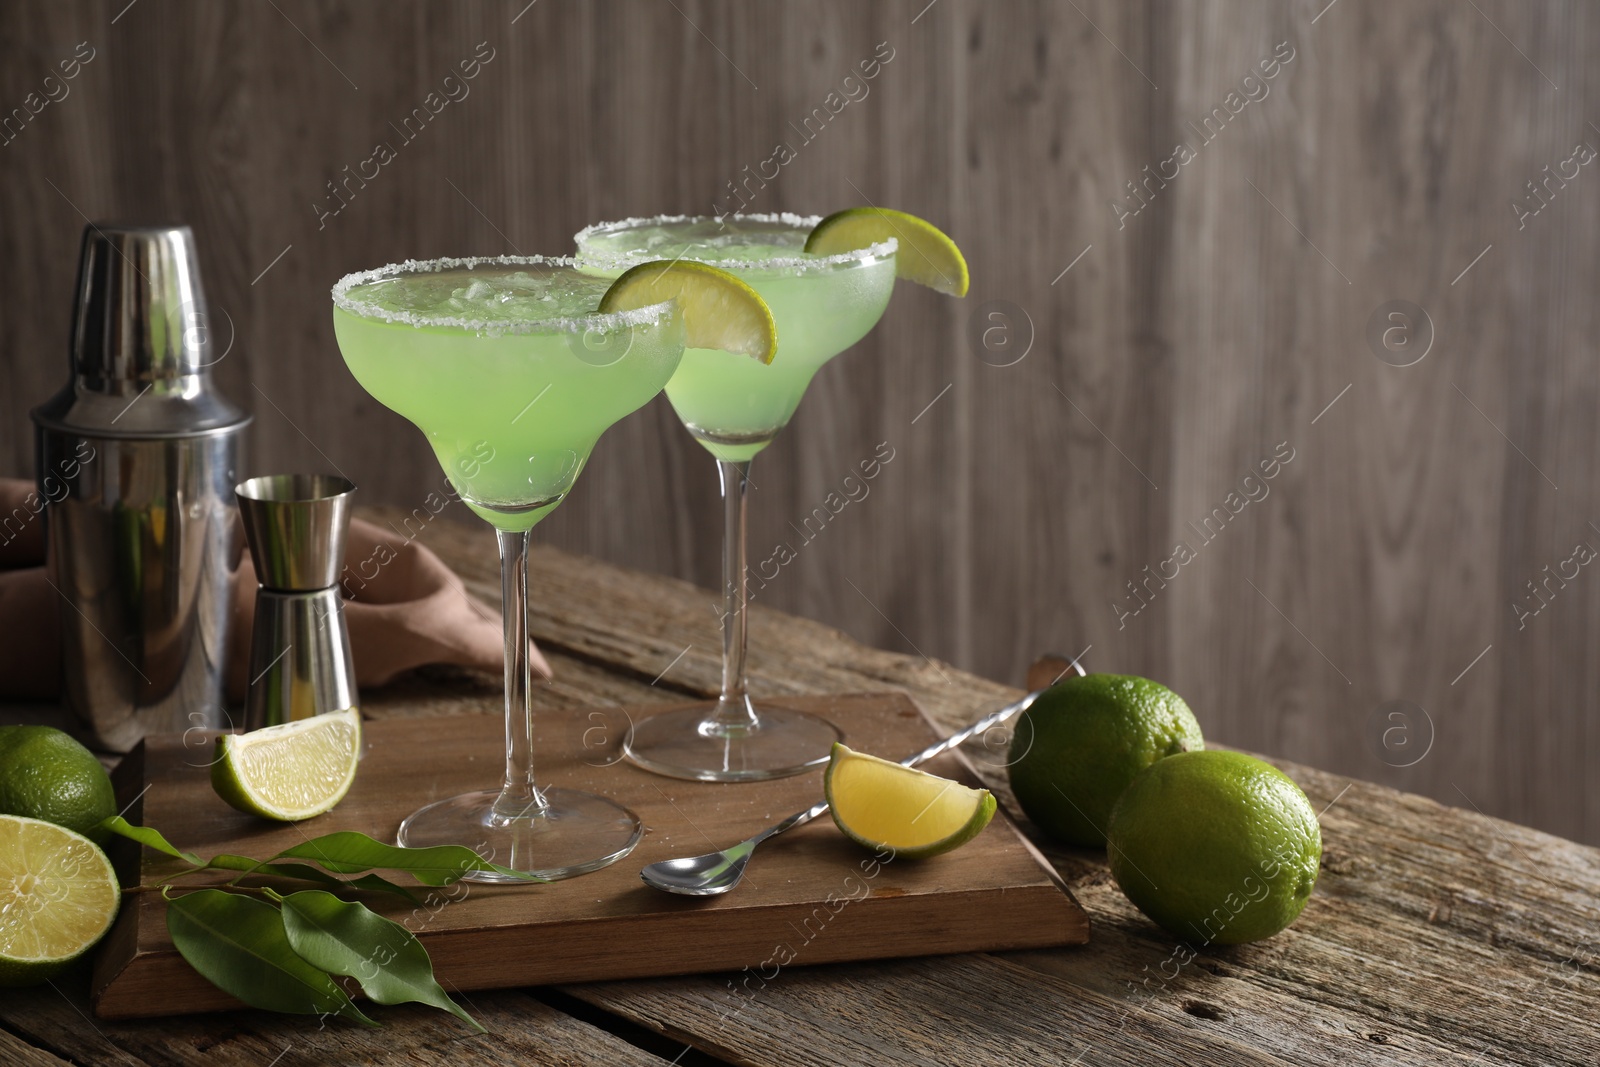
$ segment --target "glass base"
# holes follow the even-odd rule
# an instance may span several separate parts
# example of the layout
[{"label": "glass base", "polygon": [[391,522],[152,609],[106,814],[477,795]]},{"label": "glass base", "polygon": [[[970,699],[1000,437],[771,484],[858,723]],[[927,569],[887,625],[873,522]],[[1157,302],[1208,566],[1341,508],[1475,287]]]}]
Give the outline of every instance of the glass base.
[{"label": "glass base", "polygon": [[632,725],[624,745],[625,756],[640,767],[667,777],[708,781],[747,781],[779,778],[799,774],[828,762],[833,744],[842,739],[842,732],[830,722],[810,714],[781,708],[756,708],[757,724],[753,727],[719,728],[710,718],[717,705],[708,704],[651,716]]},{"label": "glass base", "polygon": [[[548,880],[568,878],[604,867],[627,855],[642,837],[642,823],[629,809],[608,799],[588,793],[559,789],[543,790],[547,805],[540,813],[495,826],[492,809],[500,791],[488,790],[459,795],[421,808],[405,819],[398,832],[398,845],[414,848],[449,844],[469,846],[491,862]],[[494,883],[513,883],[520,880],[488,872],[470,872],[464,880]]]}]

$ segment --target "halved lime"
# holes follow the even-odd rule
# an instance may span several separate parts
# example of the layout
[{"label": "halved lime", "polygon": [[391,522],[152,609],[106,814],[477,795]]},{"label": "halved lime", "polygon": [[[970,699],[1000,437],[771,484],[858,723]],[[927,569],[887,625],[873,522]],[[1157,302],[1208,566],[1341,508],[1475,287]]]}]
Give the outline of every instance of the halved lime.
[{"label": "halved lime", "polygon": [[0,815],[0,986],[38,985],[57,974],[93,947],[109,929],[118,912],[120,890],[112,865],[100,848],[83,835],[45,821],[15,815]]},{"label": "halved lime", "polygon": [[947,852],[973,839],[989,822],[996,811],[996,801],[987,789],[974,789],[934,775],[853,750],[836,741],[824,778],[824,794],[837,827],[850,839],[873,850],[892,850],[898,858],[927,858]]},{"label": "halved lime", "polygon": [[779,340],[770,308],[754,289],[727,271],[698,262],[658,260],[634,266],[616,279],[604,295],[597,310],[604,313],[629,310],[673,300],[678,302],[685,326],[687,347],[720,350],[749,356],[769,365],[775,357]]},{"label": "halved lime", "polygon": [[961,251],[951,238],[927,221],[903,212],[878,207],[856,207],[827,216],[814,227],[805,245],[805,252],[821,255],[832,255],[863,249],[892,238],[898,242],[896,257],[896,276],[957,297],[965,296],[969,286],[969,272]]},{"label": "halved lime", "polygon": [[240,811],[279,821],[300,821],[329,811],[346,795],[356,776],[361,740],[361,721],[358,709],[352,708],[240,734],[220,734],[210,775],[214,789],[223,800]]}]

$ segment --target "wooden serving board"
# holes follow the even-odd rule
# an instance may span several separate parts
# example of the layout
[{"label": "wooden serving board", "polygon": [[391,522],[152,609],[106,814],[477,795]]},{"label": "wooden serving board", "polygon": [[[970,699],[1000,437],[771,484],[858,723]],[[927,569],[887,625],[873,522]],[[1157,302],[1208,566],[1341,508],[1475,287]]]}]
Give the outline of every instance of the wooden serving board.
[{"label": "wooden serving board", "polygon": [[[468,884],[417,892],[431,905],[417,908],[389,895],[363,896],[369,906],[408,926],[425,944],[446,989],[471,990],[716,971],[770,971],[777,966],[1077,944],[1088,939],[1087,917],[1058,876],[1002,812],[971,844],[934,860],[877,862],[823,817],[765,845],[752,860],[744,884],[725,896],[701,900],[668,895],[642,885],[637,871],[651,861],[724,848],[820,798],[820,771],[776,781],[737,784],[689,782],[650,775],[617,757],[627,719],[663,710],[652,705],[536,715],[536,766],[541,782],[606,794],[632,807],[647,829],[635,852],[607,868],[571,880],[527,886]],[[368,749],[355,785],[336,811],[301,824],[275,825],[232,811],[209,785],[210,742],[176,735],[152,737],[118,769],[119,796],[135,802],[128,819],[157,828],[178,847],[207,856],[223,852],[263,858],[317,834],[352,828],[392,842],[402,817],[423,804],[498,781],[502,766],[503,723],[494,716],[367,722]],[[128,1018],[231,1009],[241,1006],[195,973],[172,946],[159,893],[132,892],[95,965],[94,1004],[101,1018]],[[830,718],[856,749],[898,758],[935,740],[935,728],[904,694],[878,694],[773,700]],[[174,871],[178,862],[121,841],[118,861],[125,885],[149,886]],[[977,785],[964,761],[947,754],[928,769]]]}]

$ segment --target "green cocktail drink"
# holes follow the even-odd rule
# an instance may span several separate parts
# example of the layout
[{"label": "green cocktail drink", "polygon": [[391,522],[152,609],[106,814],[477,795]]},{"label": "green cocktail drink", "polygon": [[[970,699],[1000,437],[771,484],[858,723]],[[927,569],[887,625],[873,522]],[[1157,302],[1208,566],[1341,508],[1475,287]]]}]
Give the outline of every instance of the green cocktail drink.
[{"label": "green cocktail drink", "polygon": [[631,760],[650,770],[674,777],[723,781],[773,778],[800,773],[826,761],[840,731],[825,720],[792,710],[752,705],[746,689],[745,507],[750,462],[789,421],[817,370],[869,333],[887,308],[896,277],[896,240],[888,240],[834,255],[812,255],[803,250],[818,219],[790,215],[730,216],[723,218],[666,217],[599,224],[577,234],[579,267],[609,277],[646,260],[680,259],[722,267],[750,285],[770,306],[780,339],[776,356],[769,365],[717,350],[688,349],[665,391],[684,427],[718,460],[724,502],[724,656],[721,694],[715,705],[656,715],[634,724],[623,749]]},{"label": "green cocktail drink", "polygon": [[[596,869],[626,855],[641,837],[641,824],[624,806],[591,794],[537,787],[533,777],[526,598],[528,531],[566,496],[603,431],[656,396],[675,371],[685,343],[685,322],[677,301],[603,314],[593,312],[609,286],[561,259],[502,257],[401,264],[346,277],[333,289],[335,333],[348,368],[369,394],[422,429],[459,497],[497,529],[502,563],[506,649],[506,773],[502,787],[437,800],[409,816],[399,830],[403,846],[467,845],[503,866],[552,880]],[[512,876],[476,871],[467,877],[483,881],[516,881]]]},{"label": "green cocktail drink", "polygon": [[[498,529],[528,530],[568,493],[602,432],[653,397],[678,363],[683,344],[682,325],[666,306],[602,316],[593,313],[609,282],[570,269],[535,263],[503,265],[490,263],[390,274],[347,286],[334,311],[335,333],[349,370],[372,396],[422,429],[461,500]],[[746,357],[708,352],[756,365]]]},{"label": "green cocktail drink", "polygon": [[717,350],[689,349],[665,392],[684,426],[719,460],[749,460],[769,444],[791,418],[814,375],[825,363],[863,338],[882,317],[892,293],[895,276],[894,246],[887,243],[836,257],[807,255],[802,249],[816,218],[774,216],[731,216],[719,223],[713,218],[666,218],[597,225],[577,234],[579,266],[612,275],[639,261],[680,258],[717,265],[743,279],[765,299],[777,324],[781,348],[770,366]]}]

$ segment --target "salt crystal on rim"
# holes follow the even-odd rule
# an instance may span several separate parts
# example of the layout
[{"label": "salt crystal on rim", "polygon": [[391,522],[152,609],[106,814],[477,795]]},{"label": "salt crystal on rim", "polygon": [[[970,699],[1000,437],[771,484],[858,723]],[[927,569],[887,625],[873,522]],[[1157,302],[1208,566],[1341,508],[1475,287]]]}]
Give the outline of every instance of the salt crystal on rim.
[{"label": "salt crystal on rim", "polygon": [[[481,265],[508,266],[534,266],[577,271],[576,261],[570,257],[522,256],[499,256],[495,257],[446,257],[430,260],[408,259],[402,262],[346,275],[333,286],[331,294],[336,306],[354,315],[418,328],[439,327],[466,330],[491,337],[507,334],[609,332],[613,330],[659,323],[672,313],[671,301],[629,310],[605,313],[597,312],[577,317],[567,316],[524,322],[507,322],[394,310],[350,297],[350,291],[359,286],[408,274],[434,273],[445,270],[460,269],[472,270]],[[509,276],[532,278],[523,270]],[[469,291],[480,283],[475,280]]]},{"label": "salt crystal on rim", "polygon": [[[783,212],[777,213],[734,214],[719,216],[664,215],[630,218],[591,225],[579,231],[573,239],[580,249],[579,256],[586,264],[603,269],[627,268],[663,257],[641,251],[621,252],[586,250],[582,247],[591,236],[605,236],[628,230],[707,222],[721,224],[724,218],[741,221],[788,226],[792,229],[810,231],[822,220],[822,216],[805,216]],[[686,253],[676,258],[718,266],[738,272],[773,271],[794,271],[799,274],[859,263],[888,256],[897,250],[898,240],[891,238],[863,249],[823,256],[808,254],[749,261],[697,257]]]}]

